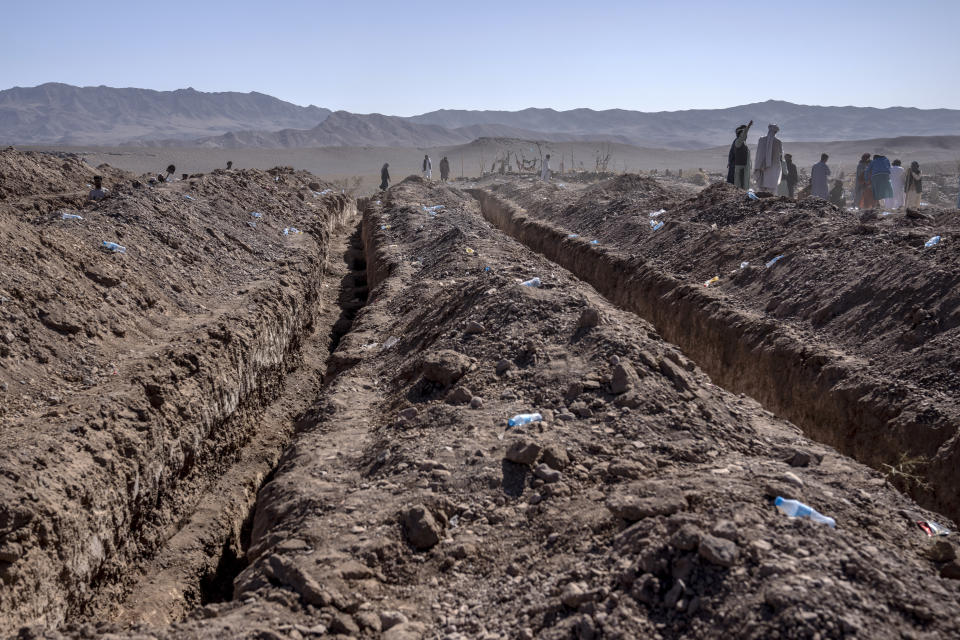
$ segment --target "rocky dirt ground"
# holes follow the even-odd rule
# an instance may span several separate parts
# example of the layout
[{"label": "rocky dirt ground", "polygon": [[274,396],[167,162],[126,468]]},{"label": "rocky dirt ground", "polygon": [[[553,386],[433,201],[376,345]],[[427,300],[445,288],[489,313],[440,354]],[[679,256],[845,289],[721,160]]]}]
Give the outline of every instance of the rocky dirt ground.
[{"label": "rocky dirt ground", "polygon": [[[489,212],[469,192],[412,178],[363,203],[362,233],[351,242],[328,231],[337,208],[313,204],[304,175],[244,172],[244,186],[233,173],[202,178],[231,185],[236,195],[273,187],[274,205],[305,228],[303,260],[327,260],[315,294],[316,319],[315,341],[334,348],[328,361],[320,348],[295,348],[288,380],[316,376],[309,409],[298,413],[285,450],[260,491],[232,562],[223,561],[219,581],[233,586],[225,601],[209,596],[175,616],[85,616],[67,606],[59,618],[39,619],[20,577],[50,541],[28,537],[2,568],[5,586],[19,585],[2,607],[19,615],[6,628],[24,638],[91,637],[164,638],[240,637],[259,638],[353,637],[414,638],[743,638],[948,637],[959,635],[960,564],[956,558],[955,535],[929,538],[916,521],[931,520],[953,529],[951,520],[919,507],[879,473],[815,441],[747,396],[724,390],[657,328],[569,271],[493,226]],[[24,412],[2,433],[21,433],[21,459],[4,459],[2,469],[61,486],[64,464],[26,470],[46,450],[25,435],[42,420]],[[287,255],[268,261],[261,276],[286,293],[280,306],[296,317],[296,274],[315,273]],[[103,548],[103,562],[117,572],[165,557],[162,543],[121,554],[117,546]],[[782,515],[771,503],[777,495],[802,500],[837,520],[836,528]],[[153,416],[192,387],[186,377],[168,378],[158,409],[146,388],[142,410],[171,430],[174,416]],[[57,530],[59,502],[14,530],[9,517],[2,532]],[[117,582],[113,573],[75,573],[72,583],[96,595]],[[12,480],[3,491],[5,514],[32,499]],[[193,392],[197,408],[227,403],[213,384]],[[184,208],[216,198],[178,183],[149,191],[195,194]],[[119,416],[80,413],[112,434],[125,428]],[[90,522],[104,498],[92,495],[72,520]],[[133,446],[116,458],[163,458],[164,450]],[[541,412],[543,421],[508,428],[507,417],[529,411]],[[118,519],[102,526],[123,542],[139,536]],[[54,597],[65,586],[40,571],[37,590]],[[4,226],[35,230],[21,212],[10,212]],[[193,345],[199,363],[219,362],[202,340]],[[231,263],[225,260],[210,281],[230,280]],[[211,202],[203,218],[232,219]],[[519,284],[535,276],[543,282],[539,289]],[[338,297],[321,291],[334,278]],[[230,343],[246,342],[240,326]],[[89,456],[107,448],[97,439]],[[294,395],[304,401],[306,380]],[[150,278],[158,288],[167,274]]]},{"label": "rocky dirt ground", "polygon": [[[818,199],[749,198],[729,185],[716,183],[695,196],[673,183],[629,174],[586,187],[547,185],[532,181],[493,181],[491,191],[515,202],[530,216],[556,226],[557,233],[581,235],[568,243],[578,245],[596,239],[595,253],[621,255],[628,269],[649,268],[670,277],[677,287],[708,287],[698,294],[708,315],[723,309],[740,311],[740,322],[756,326],[759,333],[776,329],[782,342],[792,343],[797,367],[810,367],[814,353],[825,362],[813,366],[833,369],[820,379],[824,389],[843,390],[857,407],[831,421],[861,425],[824,426],[827,416],[805,409],[811,416],[787,415],[841,449],[887,472],[922,501],[956,517],[960,512],[957,474],[960,374],[960,249],[956,242],[960,221],[956,210],[931,207],[898,213],[841,210]],[[892,445],[882,452],[876,443],[877,432],[885,434]],[[871,416],[856,415],[867,403],[878,406]],[[940,245],[924,247],[932,236],[941,236]],[[795,387],[782,395],[803,393]],[[809,405],[797,397],[794,406]]]}]

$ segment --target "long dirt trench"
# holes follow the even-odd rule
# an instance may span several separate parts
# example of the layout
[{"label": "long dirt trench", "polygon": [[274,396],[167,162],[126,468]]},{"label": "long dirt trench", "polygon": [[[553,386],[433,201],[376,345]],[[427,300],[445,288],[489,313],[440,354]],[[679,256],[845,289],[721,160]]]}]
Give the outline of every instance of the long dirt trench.
[{"label": "long dirt trench", "polygon": [[358,219],[335,230],[328,240],[328,260],[324,268],[311,332],[301,339],[299,361],[285,379],[279,395],[261,414],[254,436],[238,455],[238,461],[211,486],[205,492],[191,515],[160,551],[142,570],[142,577],[128,590],[130,595],[116,606],[115,621],[125,626],[137,624],[166,625],[182,619],[191,611],[206,604],[228,600],[233,597],[233,580],[245,566],[254,507],[258,491],[269,478],[295,430],[298,421],[320,392],[320,381],[334,377],[339,365],[331,355],[350,328],[354,317],[367,298],[365,263]]},{"label": "long dirt trench", "polygon": [[682,283],[651,266],[611,250],[568,237],[569,231],[528,215],[522,208],[483,189],[471,189],[486,220],[518,241],[582,278],[615,304],[652,322],[666,339],[680,347],[719,384],[736,393],[745,393],[803,429],[807,435],[877,469],[893,466],[905,455],[924,455],[935,461],[925,472],[927,483],[899,485],[919,502],[956,520],[960,518],[960,499],[955,488],[960,486],[960,445],[955,438],[960,429],[954,417],[935,411],[935,418],[913,418],[918,400],[908,392],[897,396],[887,392],[887,380],[881,376],[864,376],[862,363],[830,349],[818,348],[797,340],[785,327],[725,306],[699,287]]}]

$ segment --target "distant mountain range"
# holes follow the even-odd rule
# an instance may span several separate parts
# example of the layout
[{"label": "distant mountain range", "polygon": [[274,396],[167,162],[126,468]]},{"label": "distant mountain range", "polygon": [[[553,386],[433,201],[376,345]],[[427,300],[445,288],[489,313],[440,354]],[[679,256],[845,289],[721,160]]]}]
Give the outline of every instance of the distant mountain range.
[{"label": "distant mountain range", "polygon": [[0,144],[52,144],[65,145],[84,144],[115,145],[157,138],[174,138],[182,141],[234,131],[256,129],[306,128],[315,126],[330,114],[330,110],[313,106],[301,107],[261,93],[204,93],[190,88],[173,91],[159,91],[132,88],[80,87],[57,83],[48,83],[35,87],[0,90]]},{"label": "distant mountain range", "polygon": [[728,144],[737,125],[754,119],[751,141],[766,133],[767,123],[778,123],[784,141],[835,141],[912,136],[960,135],[960,110],[807,106],[780,101],[770,101],[722,109],[661,112],[530,109],[515,112],[442,110],[411,117],[335,112],[315,106],[302,107],[259,93],[204,93],[189,89],[168,92],[104,87],[78,87],[52,83],[35,87],[0,90],[0,144],[11,144],[197,146],[211,148],[305,148],[326,146],[431,147],[459,145],[481,137],[533,139],[557,142],[580,141],[608,141],[651,148],[699,149]]}]

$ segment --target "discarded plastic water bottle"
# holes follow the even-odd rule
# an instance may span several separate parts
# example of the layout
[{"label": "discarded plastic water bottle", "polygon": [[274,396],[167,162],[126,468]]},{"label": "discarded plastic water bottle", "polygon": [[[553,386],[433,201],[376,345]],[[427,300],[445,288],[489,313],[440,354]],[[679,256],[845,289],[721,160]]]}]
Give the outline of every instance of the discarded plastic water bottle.
[{"label": "discarded plastic water bottle", "polygon": [[567,235],[568,240],[569,239],[574,239],[579,237],[579,234],[573,233],[571,233]]},{"label": "discarded plastic water bottle", "polygon": [[777,496],[774,503],[781,512],[790,517],[804,517],[829,526],[835,529],[835,519],[825,516],[808,506],[796,500],[787,499]]},{"label": "discarded plastic water bottle", "polygon": [[381,230],[386,230],[391,228],[391,225],[389,224],[382,224],[380,227]]},{"label": "discarded plastic water bottle", "polygon": [[539,277],[535,277],[521,283],[522,286],[526,286],[530,287],[539,288],[542,284]]},{"label": "discarded plastic water bottle", "polygon": [[383,350],[389,349],[398,344],[399,338],[395,336],[390,336],[386,341],[383,346]]},{"label": "discarded plastic water bottle", "polygon": [[709,287],[720,280],[719,276],[715,276],[710,279],[704,282],[704,287]]},{"label": "discarded plastic water bottle", "polygon": [[300,234],[304,233],[300,230],[294,227],[288,227],[283,230],[283,234],[286,235],[294,235]]},{"label": "discarded plastic water bottle", "polygon": [[664,226],[664,222],[656,222],[653,220],[650,221],[652,231],[657,231],[663,227]]},{"label": "discarded plastic water bottle", "polygon": [[126,247],[118,244],[114,242],[103,241],[101,246],[105,249],[112,252],[119,253],[126,253]]},{"label": "discarded plastic water bottle", "polygon": [[590,241],[590,244],[597,245],[599,244],[599,240],[598,240],[595,239]]},{"label": "discarded plastic water bottle", "polygon": [[512,427],[529,423],[542,421],[543,419],[541,413],[530,413],[526,414],[518,414],[509,419],[507,423],[508,427]]},{"label": "discarded plastic water bottle", "polygon": [[184,199],[191,201],[195,200],[194,199],[193,197],[188,194],[184,194]]},{"label": "discarded plastic water bottle", "polygon": [[770,268],[771,267],[777,262],[785,256],[782,254],[778,255],[766,263],[766,268]]},{"label": "discarded plastic water bottle", "polygon": [[740,268],[741,270],[746,268],[750,264],[748,261],[744,261],[740,263]]},{"label": "discarded plastic water bottle", "polygon": [[664,209],[660,209],[660,210],[653,212],[651,212],[648,214],[650,218],[655,218],[661,215],[667,211]]},{"label": "discarded plastic water bottle", "polygon": [[925,244],[925,248],[933,247],[941,242],[941,236],[937,235],[930,238]]},{"label": "discarded plastic water bottle", "polygon": [[251,212],[250,214],[253,218],[257,219],[261,219],[263,216],[263,214],[259,212]]},{"label": "discarded plastic water bottle", "polygon": [[747,192],[747,197],[750,199],[754,200],[758,200],[760,199],[752,189]]},{"label": "discarded plastic water bottle", "polygon": [[252,228],[257,228],[257,223],[252,221],[248,221],[247,224]]},{"label": "discarded plastic water bottle", "polygon": [[61,217],[62,220],[78,220],[82,221],[83,217],[77,214],[63,213]]}]

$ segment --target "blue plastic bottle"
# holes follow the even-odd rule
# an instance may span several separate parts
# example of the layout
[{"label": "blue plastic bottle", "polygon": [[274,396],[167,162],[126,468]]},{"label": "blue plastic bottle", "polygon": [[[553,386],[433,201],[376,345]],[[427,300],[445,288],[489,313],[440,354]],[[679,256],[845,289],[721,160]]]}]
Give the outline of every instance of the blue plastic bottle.
[{"label": "blue plastic bottle", "polygon": [[541,413],[529,413],[527,414],[517,414],[508,420],[508,427],[512,427],[533,422],[538,422],[543,420]]},{"label": "blue plastic bottle", "polygon": [[804,517],[825,524],[833,528],[835,527],[835,519],[823,515],[807,505],[796,500],[787,499],[777,496],[774,503],[781,512],[790,517]]}]

